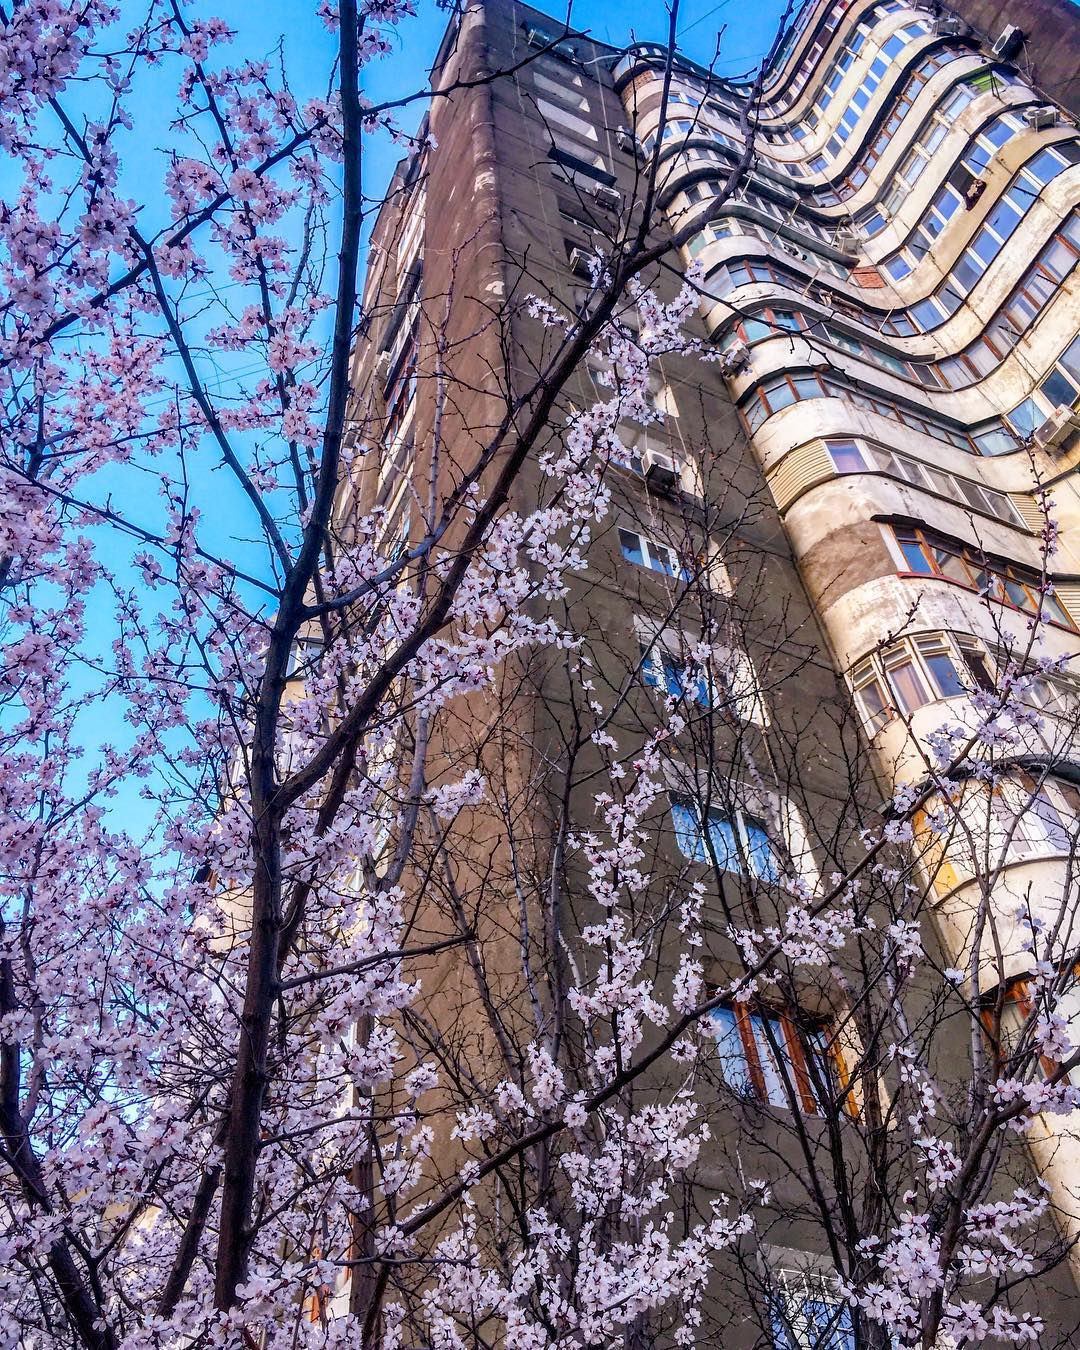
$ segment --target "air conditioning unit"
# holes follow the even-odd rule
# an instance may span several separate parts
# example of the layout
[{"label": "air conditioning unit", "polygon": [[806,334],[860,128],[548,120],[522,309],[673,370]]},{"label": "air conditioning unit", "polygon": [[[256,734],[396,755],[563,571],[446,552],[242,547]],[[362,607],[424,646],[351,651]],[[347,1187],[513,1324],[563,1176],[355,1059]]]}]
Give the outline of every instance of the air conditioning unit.
[{"label": "air conditioning unit", "polygon": [[1041,130],[1055,126],[1058,121],[1058,109],[1051,105],[1024,108],[1022,115],[1023,120],[1029,127],[1035,130]]},{"label": "air conditioning unit", "polygon": [[593,257],[588,251],[580,247],[573,247],[569,253],[569,263],[572,271],[577,275],[591,280]]},{"label": "air conditioning unit", "polygon": [[640,154],[642,147],[633,131],[626,127],[620,126],[615,133],[616,142],[620,149],[629,153]]},{"label": "air conditioning unit", "polygon": [[374,372],[377,377],[385,377],[389,372],[391,360],[391,351],[385,350],[378,355],[374,364]]},{"label": "air conditioning unit", "polygon": [[678,486],[680,478],[677,464],[669,454],[653,449],[647,449],[643,457],[644,474],[645,480],[650,489],[667,494],[671,492]]},{"label": "air conditioning unit", "polygon": [[1063,404],[1056,407],[1046,420],[1035,430],[1033,439],[1038,446],[1045,449],[1058,446],[1080,427],[1080,417],[1071,406]]},{"label": "air conditioning unit", "polygon": [[747,368],[750,360],[750,351],[746,344],[740,340],[731,345],[721,356],[719,363],[722,374],[726,376],[732,376]]},{"label": "air conditioning unit", "polygon": [[843,252],[849,253],[858,251],[861,240],[861,236],[856,230],[849,228],[839,228],[834,237],[834,247]]},{"label": "air conditioning unit", "polygon": [[1001,32],[991,48],[991,54],[996,60],[1007,61],[1019,50],[1024,40],[1024,32],[1016,25],[1007,25]]},{"label": "air conditioning unit", "polygon": [[945,36],[958,36],[963,30],[964,26],[962,20],[957,16],[949,14],[940,14],[932,21],[932,29],[935,34]]},{"label": "air conditioning unit", "polygon": [[622,204],[621,194],[615,187],[605,184],[597,184],[592,190],[592,195],[599,205],[606,209],[615,211],[619,210]]}]

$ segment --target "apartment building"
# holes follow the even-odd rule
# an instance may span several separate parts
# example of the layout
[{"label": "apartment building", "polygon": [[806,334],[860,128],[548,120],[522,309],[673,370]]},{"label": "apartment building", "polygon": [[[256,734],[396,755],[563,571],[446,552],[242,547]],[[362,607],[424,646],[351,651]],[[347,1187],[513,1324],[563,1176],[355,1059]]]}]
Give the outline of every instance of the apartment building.
[{"label": "apartment building", "polygon": [[[724,927],[749,902],[760,915],[782,870],[819,876],[853,810],[920,776],[932,736],[947,716],[962,726],[979,691],[1036,656],[1067,658],[1059,670],[1027,680],[1039,713],[1013,777],[988,805],[973,779],[971,820],[995,816],[1008,843],[998,885],[1009,999],[1023,1006],[1027,954],[1007,916],[1034,894],[1054,906],[1068,886],[1069,826],[1080,813],[1080,772],[1070,740],[1080,700],[1066,660],[1080,653],[1080,270],[1080,137],[1069,115],[1026,77],[1015,36],[988,44],[957,15],[890,0],[809,0],[763,81],[751,171],[723,211],[647,278],[670,295],[691,260],[704,274],[696,335],[724,355],[711,364],[681,353],[659,361],[651,397],[663,419],[623,429],[631,462],[611,470],[611,523],[592,544],[589,572],[559,610],[596,663],[598,687],[620,691],[614,730],[631,737],[664,695],[686,702],[689,729],[666,768],[670,785],[652,867],[681,875],[728,873],[710,943],[716,983],[733,967]],[[703,215],[743,153],[749,82],[725,81],[648,43],[616,51],[510,0],[485,0],[450,27],[433,84],[513,67],[515,73],[434,100],[428,126],[435,144],[400,165],[373,235],[352,413],[357,442],[381,447],[355,460],[337,513],[380,511],[386,538],[409,544],[429,494],[446,488],[540,368],[551,333],[509,298],[535,292],[570,316],[587,300],[593,258],[616,238],[652,165],[659,185],[657,237]],[[463,702],[436,745],[447,767],[476,762],[527,818],[533,892],[549,872],[546,850],[567,819],[587,829],[597,756],[565,757],[565,725],[580,711],[559,660],[542,653],[499,686],[515,711],[494,735],[489,695]],[[843,1051],[841,992],[809,981],[799,1009],[730,1007],[716,1015],[719,1080],[762,1103],[814,1117],[816,1080]],[[971,848],[938,853],[929,866],[941,963],[968,970],[981,877]],[[505,818],[476,824],[477,868],[490,888],[479,939],[498,952],[524,889],[521,854],[499,862]],[[798,1217],[782,1226],[767,1258],[790,1306],[830,1305],[825,1269]],[[489,1024],[454,952],[435,958],[423,975],[443,1018],[466,1031],[477,1066],[494,1054]],[[1030,1136],[1036,1167],[1052,1181],[1066,1237],[1080,1236],[1079,1156],[1068,1131],[1048,1121]],[[613,375],[588,362],[552,410],[550,441]],[[511,958],[493,961],[505,1025],[529,1021]],[[550,490],[539,462],[519,475],[509,506],[527,512]],[[687,661],[699,641],[727,649],[725,684]],[[1055,553],[1044,554],[1047,495],[1059,530]],[[801,1214],[797,1184],[778,1181],[789,1214]],[[816,1345],[800,1312],[788,1337]],[[1036,806],[1010,835],[1016,799]],[[734,1161],[720,1145],[713,1180]]]}]

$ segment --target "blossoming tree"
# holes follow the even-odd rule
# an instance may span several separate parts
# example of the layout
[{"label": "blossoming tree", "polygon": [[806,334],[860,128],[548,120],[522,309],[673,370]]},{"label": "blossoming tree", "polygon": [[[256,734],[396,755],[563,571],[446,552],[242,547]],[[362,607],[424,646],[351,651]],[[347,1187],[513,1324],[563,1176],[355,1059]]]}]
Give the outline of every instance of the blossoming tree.
[{"label": "blossoming tree", "polygon": [[[726,1343],[740,1328],[780,1345],[1025,1343],[1042,1334],[1032,1283],[1062,1265],[1069,1244],[1025,1141],[1037,1121],[1070,1119],[1075,1051],[1060,1006],[1073,987],[1068,885],[1054,910],[1029,898],[1017,922],[1029,953],[1024,1005],[1005,1005],[994,861],[978,856],[967,970],[940,958],[931,882],[944,854],[982,847],[996,779],[1026,747],[1039,634],[974,701],[969,723],[942,726],[907,789],[880,804],[845,699],[835,692],[830,749],[847,786],[829,822],[815,813],[796,727],[762,763],[752,746],[799,630],[762,631],[719,576],[714,544],[767,507],[725,495],[731,444],[698,445],[706,509],[677,518],[666,628],[692,619],[696,637],[674,660],[657,629],[632,651],[583,619],[582,591],[610,557],[612,483],[633,461],[624,430],[663,419],[649,382],[663,360],[716,364],[692,326],[703,278],[666,272],[701,219],[657,243],[657,170],[642,165],[635,208],[611,230],[576,314],[530,281],[483,322],[532,325],[543,359],[472,433],[463,455],[439,431],[458,403],[445,318],[460,289],[425,303],[433,425],[406,535],[347,488],[386,447],[353,382],[368,317],[358,305],[365,137],[391,134],[422,157],[427,133],[405,138],[393,119],[428,91],[370,104],[359,81],[411,7],[385,0],[317,7],[334,43],[323,90],[301,98],[276,60],[228,59],[229,27],[175,1],[29,0],[0,10],[1,136],[13,183],[0,219],[3,421],[0,581],[4,605],[0,1096],[3,1343],[94,1347],[202,1345],[574,1346]],[[823,1255],[831,1273],[799,1301],[752,1255],[778,1236]],[[174,103],[154,180],[131,172],[149,74]],[[520,715],[527,686],[560,734],[541,757]],[[509,76],[507,69],[437,76],[435,103]],[[737,768],[774,807],[717,800],[718,784]],[[754,154],[749,110],[743,155],[712,211],[736,189]],[[673,803],[683,863],[664,864]],[[585,403],[571,389],[590,362],[599,380]],[[1036,783],[1012,819],[1042,810]],[[794,1018],[813,995],[830,1018]]]}]

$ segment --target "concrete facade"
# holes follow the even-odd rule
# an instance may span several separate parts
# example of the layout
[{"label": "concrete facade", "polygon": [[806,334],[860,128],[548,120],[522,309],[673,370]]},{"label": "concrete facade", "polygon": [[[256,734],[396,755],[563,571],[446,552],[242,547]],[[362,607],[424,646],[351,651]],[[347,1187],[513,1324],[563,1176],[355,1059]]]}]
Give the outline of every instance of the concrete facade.
[{"label": "concrete facade", "polygon": [[[927,736],[950,708],[960,721],[979,676],[1025,640],[1043,561],[1039,489],[1052,482],[1061,532],[1046,653],[1080,655],[1080,413],[1080,139],[1066,114],[1031,116],[1056,80],[1069,107],[1072,85],[1048,49],[1035,91],[1019,66],[991,60],[968,30],[893,0],[806,4],[765,84],[752,180],[683,250],[705,273],[697,336],[726,350],[725,368],[680,355],[662,362],[656,397],[668,415],[640,437],[641,463],[612,473],[610,526],[592,545],[589,572],[559,609],[610,689],[643,678],[642,645],[664,631],[727,632],[750,674],[740,709],[690,725],[678,753],[693,779],[737,784],[723,808],[751,853],[753,821],[780,822],[786,852],[807,875],[836,864],[844,821],[918,775]],[[702,213],[743,146],[738,114],[748,92],[683,63],[662,102],[663,53],[647,44],[614,52],[511,0],[467,8],[441,51],[433,86],[519,66],[517,73],[433,101],[429,124],[438,147],[402,164],[374,232],[355,377],[355,438],[384,448],[357,460],[338,512],[383,510],[387,537],[414,539],[420,485],[450,485],[509,407],[526,398],[551,337],[510,298],[535,291],[572,314],[582,300],[582,257],[616,237],[655,155],[666,222],[673,229]],[[436,763],[483,766],[527,846],[506,856],[507,816],[476,811],[460,891],[480,885],[479,942],[504,1029],[527,1029],[531,1015],[513,942],[521,912],[535,916],[536,961],[556,980],[565,935],[594,920],[573,863],[562,868],[565,932],[552,936],[542,895],[555,873],[553,835],[591,820],[596,753],[566,750],[577,698],[558,658],[546,652],[500,675],[501,718],[486,700],[465,701],[436,737]],[[730,1102],[718,1091],[717,1118],[730,1123],[699,1183],[718,1192],[740,1164],[738,1139],[763,1130],[780,1194],[776,1251],[819,1250],[812,1205],[796,1183],[801,1150],[827,1147],[749,1107],[733,1132]],[[699,876],[708,887],[708,977],[718,985],[736,966],[728,925],[774,904],[760,875],[717,877],[683,849],[672,804],[648,861],[657,876]],[[457,951],[421,970],[433,1022],[453,1031],[479,1076],[498,1073],[499,1034]],[[1029,746],[1060,816],[1073,810],[1072,683],[1064,675],[1045,696],[1049,722]],[[939,906],[934,959],[957,966],[967,960],[975,881],[959,856],[929,869]],[[1056,1186],[1066,1236],[1080,1236],[1079,1154],[1048,1120],[1030,1140],[1036,1164]],[[1011,855],[1001,882],[1002,909],[1032,889],[1052,901],[1067,884],[1051,838]],[[678,576],[642,558],[658,546],[723,560],[706,614],[679,611]],[[656,691],[644,686],[621,701],[615,730],[641,735]],[[837,988],[809,980],[799,999],[822,1028],[843,1002]],[[533,510],[550,487],[536,462],[516,482],[511,508]],[[551,446],[568,412],[597,395],[586,370],[551,417]],[[674,463],[675,490],[657,492],[643,471],[660,454]],[[450,933],[449,893],[431,906],[425,938]],[[747,1326],[717,1344],[764,1345],[769,1326]],[[730,1327],[740,1298],[718,1289],[717,1324]],[[989,4],[958,6],[973,23],[999,23]],[[666,265],[648,279],[670,295],[680,269]],[[1054,0],[1024,0],[1032,33]],[[456,394],[440,402],[435,371],[450,366]],[[1025,960],[1018,943],[1006,973],[1022,982]],[[1063,1266],[1056,1294],[1066,1306],[1073,1282]],[[1001,341],[1003,314],[1028,318]],[[980,595],[977,567],[998,578]],[[740,1253],[742,1286],[758,1278]]]}]

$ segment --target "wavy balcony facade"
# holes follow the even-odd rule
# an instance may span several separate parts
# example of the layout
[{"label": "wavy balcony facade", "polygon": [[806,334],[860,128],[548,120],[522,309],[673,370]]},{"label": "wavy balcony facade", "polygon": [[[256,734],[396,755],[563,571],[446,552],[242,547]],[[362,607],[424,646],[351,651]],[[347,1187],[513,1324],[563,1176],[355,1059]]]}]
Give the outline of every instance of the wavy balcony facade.
[{"label": "wavy balcony facade", "polygon": [[[803,8],[753,107],[748,86],[726,84],[688,62],[677,65],[665,105],[662,53],[646,46],[630,49],[615,73],[643,157],[657,156],[662,203],[673,226],[707,219],[685,252],[702,270],[702,310],[709,333],[728,352],[729,385],[838,663],[852,688],[886,788],[921,779],[941,724],[972,725],[980,691],[1039,656],[1063,659],[1061,675],[1028,677],[1026,697],[1037,712],[1015,764],[990,794],[975,780],[962,786],[976,848],[930,850],[927,865],[946,945],[966,970],[980,898],[990,884],[1005,951],[1004,974],[1020,991],[1031,959],[1011,917],[1030,897],[1051,916],[1074,892],[1068,823],[1080,814],[1080,762],[1075,741],[1080,689],[1071,674],[1080,650],[1080,430],[1080,138],[1073,120],[957,18],[890,0],[817,1]],[[1033,1140],[1049,1173],[1063,1176],[1080,1161],[1047,1122]],[[717,209],[749,133],[754,141],[750,178]],[[1035,828],[1009,831],[1023,804],[1033,804]],[[1051,556],[1045,546],[1047,492],[1058,540]],[[990,883],[975,854],[996,860]]]}]

